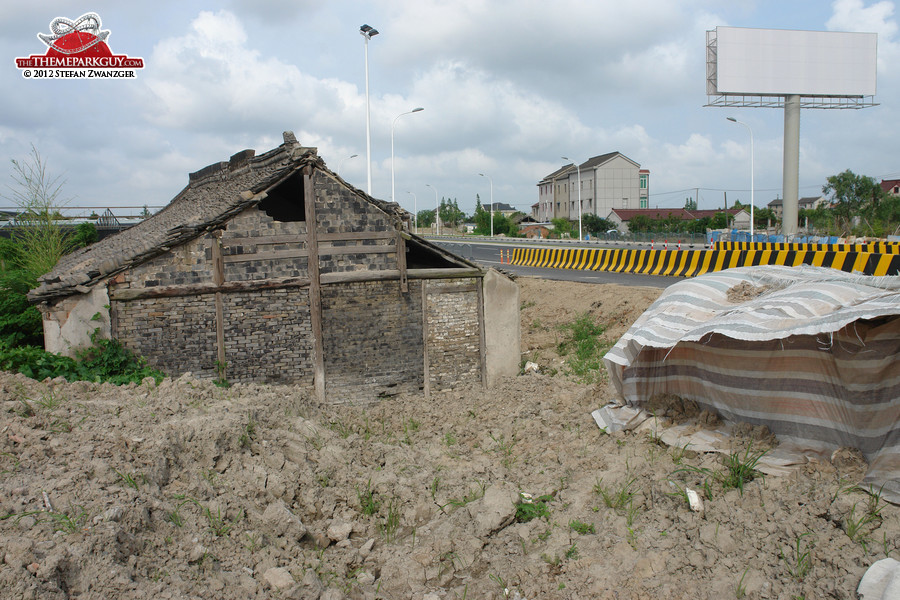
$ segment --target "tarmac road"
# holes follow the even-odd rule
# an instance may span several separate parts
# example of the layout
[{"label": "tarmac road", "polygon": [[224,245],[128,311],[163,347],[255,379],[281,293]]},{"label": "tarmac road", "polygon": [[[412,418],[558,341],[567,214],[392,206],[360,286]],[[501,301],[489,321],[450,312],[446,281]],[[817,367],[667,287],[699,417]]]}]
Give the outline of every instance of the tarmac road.
[{"label": "tarmac road", "polygon": [[512,265],[501,263],[500,250],[504,250],[504,262],[506,258],[506,251],[524,244],[509,241],[499,242],[476,242],[428,237],[429,241],[453,253],[473,261],[485,267],[492,267],[516,275],[540,277],[546,279],[592,283],[613,283],[621,285],[664,288],[686,278],[581,270],[573,270],[531,267]]}]

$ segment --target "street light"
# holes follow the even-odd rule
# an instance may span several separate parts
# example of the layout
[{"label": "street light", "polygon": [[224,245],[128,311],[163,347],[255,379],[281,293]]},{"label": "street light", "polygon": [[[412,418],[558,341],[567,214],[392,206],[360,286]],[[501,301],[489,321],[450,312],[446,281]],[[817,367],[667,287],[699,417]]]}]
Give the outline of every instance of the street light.
[{"label": "street light", "polygon": [[436,235],[440,235],[440,219],[439,212],[438,193],[435,187],[429,184],[424,184],[428,187],[430,187],[434,190],[435,196],[436,208],[435,215],[436,231]]},{"label": "street light", "polygon": [[418,234],[417,219],[417,199],[416,194],[410,191],[405,192],[414,196],[414,226],[416,236]]},{"label": "street light", "polygon": [[732,117],[727,117],[727,120],[743,125],[748,129],[750,136],[750,180],[751,202],[751,209],[750,214],[751,218],[750,229],[750,241],[753,242],[754,230],[754,185],[753,138],[752,130],[749,125]]},{"label": "street light", "polygon": [[342,168],[343,162],[348,159],[352,159],[353,158],[358,157],[358,154],[353,154],[343,159],[342,158],[339,164],[338,171],[338,175],[340,175]]},{"label": "street light", "polygon": [[494,237],[493,222],[494,207],[492,187],[493,188],[492,178],[489,176],[482,173],[479,173],[480,176],[483,176],[488,178],[490,182],[490,200],[491,204],[490,219],[490,237]]},{"label": "street light", "polygon": [[368,60],[368,41],[380,32],[365,23],[360,28],[360,34],[365,38],[365,75],[366,97],[366,135],[367,157],[367,192],[371,197],[372,191],[371,149],[370,119],[369,100],[369,83]]},{"label": "street light", "polygon": [[[582,233],[582,213],[581,202],[580,169],[580,165],[576,163],[575,164],[577,171],[578,203],[578,213],[579,235],[579,241],[583,240]],[[562,159],[567,161],[572,160],[568,158],[563,156]],[[573,163],[576,161],[572,161]]]},{"label": "street light", "polygon": [[409,111],[402,113],[393,119],[391,126],[391,170],[392,182],[391,201],[395,203],[394,171],[394,127],[397,120],[402,116],[422,111],[425,109],[421,107],[419,107]]}]

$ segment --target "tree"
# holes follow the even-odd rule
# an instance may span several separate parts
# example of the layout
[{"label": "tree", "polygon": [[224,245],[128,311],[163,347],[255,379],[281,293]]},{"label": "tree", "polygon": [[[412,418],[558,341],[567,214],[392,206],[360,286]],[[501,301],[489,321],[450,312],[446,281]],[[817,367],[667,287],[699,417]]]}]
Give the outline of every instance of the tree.
[{"label": "tree", "polygon": [[553,232],[558,238],[569,237],[573,230],[572,222],[563,218],[554,218],[550,220],[553,227]]},{"label": "tree", "polygon": [[53,176],[49,173],[46,162],[32,145],[31,154],[25,161],[11,160],[13,171],[11,177],[14,184],[8,187],[11,193],[4,197],[16,205],[19,210],[11,236],[18,248],[17,265],[29,279],[36,283],[38,277],[50,271],[62,256],[75,248],[72,236],[61,227],[59,209],[68,202],[60,199],[63,183],[58,176]]},{"label": "tree", "polygon": [[851,222],[854,217],[865,217],[874,215],[884,194],[879,184],[871,177],[855,174],[849,169],[837,175],[828,177],[826,185],[822,187],[823,194],[831,194],[832,211],[841,229],[846,230],[851,230]]},{"label": "tree", "polygon": [[616,229],[616,225],[612,222],[606,219],[600,217],[592,213],[588,213],[583,215],[582,216],[582,226],[585,231],[594,236],[600,235],[611,229]]},{"label": "tree", "polygon": [[695,199],[691,198],[686,198],[686,199],[684,207],[685,210],[696,210],[697,208],[697,202]]},{"label": "tree", "polygon": [[442,198],[440,204],[440,214],[442,227],[444,226],[452,228],[464,220],[465,216],[463,212],[459,208],[456,199],[448,199],[446,200]]},{"label": "tree", "polygon": [[423,228],[431,227],[435,221],[435,210],[420,210],[417,214],[418,227]]}]

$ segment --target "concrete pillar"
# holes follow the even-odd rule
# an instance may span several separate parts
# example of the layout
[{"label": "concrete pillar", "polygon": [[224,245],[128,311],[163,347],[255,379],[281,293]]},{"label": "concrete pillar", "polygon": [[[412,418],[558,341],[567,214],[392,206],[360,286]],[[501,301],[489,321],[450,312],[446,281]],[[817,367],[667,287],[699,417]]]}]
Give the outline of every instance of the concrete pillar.
[{"label": "concrete pillar", "polygon": [[783,202],[782,225],[783,234],[787,237],[796,235],[798,231],[799,183],[799,146],[800,124],[800,95],[790,95],[785,98],[784,112],[783,155]]}]

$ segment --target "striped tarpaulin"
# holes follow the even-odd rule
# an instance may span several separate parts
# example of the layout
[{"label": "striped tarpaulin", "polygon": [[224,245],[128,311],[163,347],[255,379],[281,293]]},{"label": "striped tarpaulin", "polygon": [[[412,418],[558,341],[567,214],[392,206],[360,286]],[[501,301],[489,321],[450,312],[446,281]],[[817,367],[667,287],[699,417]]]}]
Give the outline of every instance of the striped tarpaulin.
[{"label": "striped tarpaulin", "polygon": [[[825,268],[768,266],[738,268],[705,275],[671,285],[604,357],[613,384],[626,403],[640,405],[656,394],[672,394],[697,402],[702,408],[714,410],[728,420],[768,426],[778,437],[814,450],[831,450],[842,446],[859,447],[871,465],[863,483],[871,484],[893,502],[900,502],[900,281],[893,277],[865,277]],[[747,301],[729,300],[729,290],[741,285],[751,292]]]}]

